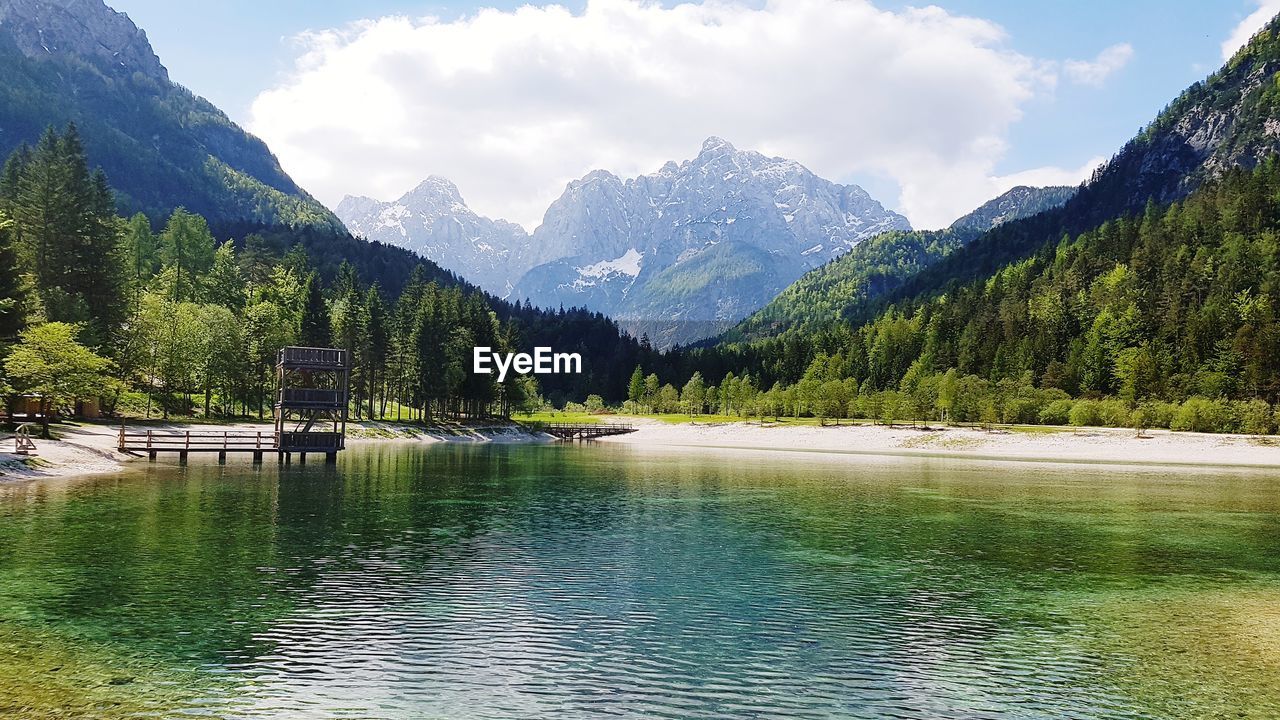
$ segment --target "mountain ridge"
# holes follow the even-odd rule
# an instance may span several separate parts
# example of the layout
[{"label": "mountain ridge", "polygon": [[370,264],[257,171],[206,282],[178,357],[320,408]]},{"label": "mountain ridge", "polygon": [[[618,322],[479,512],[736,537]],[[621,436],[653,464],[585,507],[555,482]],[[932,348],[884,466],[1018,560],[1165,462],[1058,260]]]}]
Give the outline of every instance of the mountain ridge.
[{"label": "mountain ridge", "polygon": [[[691,160],[665,162],[657,171],[627,179],[598,168],[568,182],[531,234],[505,221],[478,216],[468,208],[451,182],[434,175],[392,203],[351,196],[339,203],[336,214],[356,232],[373,239],[419,251],[495,293],[546,307],[579,306],[631,321],[675,322],[677,329],[650,332],[662,346],[718,332],[726,323],[753,311],[804,270],[839,255],[882,230],[910,228],[905,217],[888,210],[857,185],[839,185],[818,177],[796,161],[738,149],[721,137],[710,136]],[[418,191],[429,185],[447,186],[448,191],[424,196]]]},{"label": "mountain ridge", "polygon": [[23,144],[33,144],[47,127],[75,123],[92,164],[102,167],[111,180],[121,212],[144,212],[157,224],[179,205],[219,223],[243,221],[344,230],[338,218],[289,178],[265,143],[240,128],[215,106],[172,81],[143,32],[127,17],[98,0],[0,0],[0,123],[0,153],[7,155]]},{"label": "mountain ridge", "polygon": [[940,230],[883,233],[867,240],[846,254],[807,273],[783,290],[767,304],[726,332],[721,340],[736,341],[804,331],[816,331],[831,323],[849,318],[852,308],[890,293],[914,274],[957,251],[987,231],[1006,223],[1060,206],[1074,196],[1078,188],[1057,186],[1038,188],[1018,185],[987,202]]}]

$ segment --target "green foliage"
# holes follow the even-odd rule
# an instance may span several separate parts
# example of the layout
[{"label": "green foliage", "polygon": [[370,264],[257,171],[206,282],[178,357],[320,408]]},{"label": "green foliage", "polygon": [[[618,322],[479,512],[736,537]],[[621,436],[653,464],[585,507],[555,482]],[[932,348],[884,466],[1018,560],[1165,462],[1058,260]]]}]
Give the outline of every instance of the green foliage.
[{"label": "green foliage", "polygon": [[49,322],[23,330],[20,340],[3,362],[8,380],[15,392],[38,396],[46,408],[57,409],[76,400],[96,397],[105,392],[110,381],[109,375],[110,361],[96,354],[75,339],[80,329],[71,323]]},{"label": "green foliage", "polygon": [[109,175],[118,191],[118,206],[129,213],[142,212],[158,223],[180,206],[216,222],[247,221],[296,228],[309,227],[341,232],[342,226],[332,214],[293,183],[263,142],[244,132],[212,104],[164,78],[58,53],[39,59],[27,59],[8,40],[0,42],[0,128],[0,152],[11,153],[25,143],[34,143],[48,126],[78,125],[89,159]]},{"label": "green foliage", "polygon": [[702,413],[705,405],[706,388],[701,373],[695,372],[682,389],[680,395],[680,403],[683,407],[685,413],[691,415],[698,415]]},{"label": "green foliage", "polygon": [[0,200],[14,221],[11,231],[21,272],[34,292],[35,304],[24,309],[36,319],[84,324],[86,341],[98,348],[108,342],[122,315],[118,298],[123,289],[125,277],[118,252],[121,224],[114,211],[112,195],[101,172],[90,172],[76,126],[69,126],[63,135],[49,128],[33,150],[16,153],[6,165],[4,189],[8,194]]},{"label": "green foliage", "polygon": [[171,272],[170,299],[176,302],[193,301],[201,294],[196,280],[212,267],[215,255],[215,241],[204,219],[179,208],[172,213],[160,238],[162,261]]},{"label": "green foliage", "polygon": [[1229,406],[1223,400],[1213,400],[1198,396],[1193,396],[1185,401],[1181,406],[1172,421],[1171,428],[1177,430],[1200,432],[1216,432],[1229,431],[1232,425]]},{"label": "green foliage", "polygon": [[301,334],[300,341],[303,346],[312,347],[330,347],[332,340],[332,325],[329,311],[322,294],[318,277],[313,272],[308,278],[306,286],[306,301],[301,320]]},{"label": "green foliage", "polygon": [[[837,324],[809,335],[694,351],[691,365],[713,379],[716,366],[786,387],[794,384],[802,412],[826,416],[831,410],[817,405],[818,388],[829,379],[854,379],[873,406],[862,411],[877,418],[895,398],[877,393],[896,390],[906,394],[914,408],[930,408],[932,415],[962,422],[1038,422],[1121,427],[1146,424],[1227,430],[1244,425],[1235,403],[1223,402],[1224,413],[1206,420],[1204,402],[1184,403],[1176,415],[1168,409],[1194,395],[1206,402],[1228,401],[1253,402],[1248,426],[1254,430],[1270,428],[1264,409],[1280,399],[1280,230],[1280,164],[1269,158],[1251,172],[1233,171],[1184,200],[1162,208],[1150,203],[1139,217],[1121,217],[1044,247],[1031,258],[1008,264],[986,279],[948,286],[945,294],[900,301],[861,325]],[[897,417],[903,414],[901,403],[890,408]]]}]

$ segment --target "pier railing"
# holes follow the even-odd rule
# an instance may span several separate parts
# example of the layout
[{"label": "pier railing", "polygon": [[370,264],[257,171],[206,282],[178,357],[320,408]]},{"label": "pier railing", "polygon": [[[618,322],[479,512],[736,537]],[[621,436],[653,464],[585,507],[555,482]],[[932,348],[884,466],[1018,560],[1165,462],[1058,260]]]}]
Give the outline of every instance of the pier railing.
[{"label": "pier railing", "polygon": [[341,408],[343,402],[342,391],[334,389],[294,388],[283,388],[279,393],[279,401],[282,405],[297,407]]},{"label": "pier railing", "polygon": [[578,423],[547,423],[537,422],[525,424],[529,429],[539,432],[543,432],[563,440],[588,440],[603,437],[620,435],[636,432],[637,428],[632,425],[619,423],[590,424]]},{"label": "pier railing", "polygon": [[275,450],[277,446],[275,433],[271,431],[181,431],[126,430],[123,426],[118,435],[118,449],[123,452],[130,451],[152,452],[157,451],[208,452]]},{"label": "pier railing", "polygon": [[289,366],[324,367],[341,368],[346,366],[347,354],[345,349],[300,347],[285,347],[280,350],[277,357],[278,364]]}]

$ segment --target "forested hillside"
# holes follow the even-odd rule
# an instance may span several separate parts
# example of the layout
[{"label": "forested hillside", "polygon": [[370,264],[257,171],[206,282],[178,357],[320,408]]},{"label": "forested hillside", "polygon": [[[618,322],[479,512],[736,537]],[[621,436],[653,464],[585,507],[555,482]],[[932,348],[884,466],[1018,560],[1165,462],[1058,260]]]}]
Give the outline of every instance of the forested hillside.
[{"label": "forested hillside", "polygon": [[723,335],[725,341],[766,338],[782,334],[809,334],[851,319],[871,301],[889,294],[918,272],[965,246],[986,231],[1003,224],[1060,206],[1072,197],[1077,189],[1068,187],[1029,188],[1017,187],[988,202],[941,231],[889,231],[864,241],[848,253],[805,275],[763,308]]},{"label": "forested hillside", "polygon": [[1275,159],[1280,137],[1274,130],[1280,111],[1280,21],[1272,21],[1220,71],[1183,93],[1065,204],[967,238],[957,230],[882,236],[859,252],[806,276],[744,327],[740,337],[773,336],[696,350],[673,361],[664,380],[678,386],[697,373],[715,407],[740,412],[984,421],[1171,426],[1186,429],[1274,432],[1277,423],[1272,406],[1280,396],[1280,330],[1274,310],[1280,299],[1280,174]]},{"label": "forested hillside", "polygon": [[820,334],[697,351],[671,380],[678,384],[695,371],[713,387],[700,393],[707,408],[750,415],[801,414],[830,418],[867,417],[890,422],[901,419],[1132,426],[1215,431],[1276,432],[1278,418],[1273,407],[1280,395],[1280,162],[1269,158],[1253,171],[1235,169],[1185,199],[1163,207],[1150,202],[1141,214],[1107,221],[1088,231],[1046,246],[1028,259],[1007,265],[990,278],[952,285],[944,294],[898,302],[872,321],[859,326],[837,325]]},{"label": "forested hillside", "polygon": [[[583,311],[547,312],[490,298],[421,257],[317,228],[244,228],[239,236],[216,235],[202,216],[179,208],[170,214],[158,234],[145,214],[118,218],[106,174],[91,170],[74,124],[61,134],[49,129],[35,146],[12,154],[0,175],[0,351],[4,357],[3,394],[39,396],[50,410],[65,409],[75,400],[102,397],[107,410],[149,415],[259,416],[269,411],[275,351],[290,343],[348,348],[353,358],[353,412],[356,417],[415,419],[506,414],[514,408],[596,392],[621,400],[631,366],[654,353],[622,334],[609,318]],[[544,384],[512,376],[503,383],[471,371],[472,347],[489,346],[498,351],[530,351],[535,344],[583,354],[584,373],[543,376]]]},{"label": "forested hillside", "polygon": [[[1054,210],[1000,226],[974,240],[960,252],[954,253],[915,275],[886,299],[893,301],[937,293],[953,282],[989,276],[1007,264],[1021,260],[1065,235],[1077,235],[1105,221],[1141,211],[1148,201],[1164,204],[1183,198],[1204,182],[1237,167],[1247,169],[1280,152],[1280,134],[1273,131],[1280,113],[1280,18],[1273,19],[1220,70],[1187,89],[1100,169],[1070,201]],[[879,308],[869,305],[852,314],[860,320],[873,318]]]},{"label": "forested hillside", "polygon": [[295,227],[343,228],[335,216],[292,181],[263,142],[245,132],[209,102],[172,82],[144,36],[127,17],[98,2],[57,3],[44,0],[0,0],[0,156],[6,156],[24,144],[34,144],[46,127],[76,123],[90,163],[102,167],[112,182],[115,202],[125,213],[145,212],[158,226],[175,207],[184,207],[216,223],[238,221]]},{"label": "forested hillside", "polygon": [[1207,180],[1235,167],[1252,168],[1264,158],[1280,152],[1280,136],[1274,129],[1280,107],[1280,21],[1274,19],[1219,71],[1185,91],[1109,161],[1070,199],[1039,213],[1024,213],[991,229],[960,223],[942,232],[889,234],[864,245],[861,250],[809,273],[780,294],[774,302],[724,336],[730,342],[764,338],[791,331],[810,333],[834,323],[861,323],[873,319],[891,302],[936,295],[955,283],[990,276],[1008,263],[1020,261],[1066,235],[1076,235],[1111,219],[1141,211],[1149,199],[1161,205],[1181,198]]}]

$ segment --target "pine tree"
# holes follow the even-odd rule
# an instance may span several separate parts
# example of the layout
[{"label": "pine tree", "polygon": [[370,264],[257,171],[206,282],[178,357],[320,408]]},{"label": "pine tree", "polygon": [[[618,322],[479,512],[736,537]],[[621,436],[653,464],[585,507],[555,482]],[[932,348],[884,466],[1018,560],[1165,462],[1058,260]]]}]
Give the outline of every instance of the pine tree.
[{"label": "pine tree", "polygon": [[26,326],[25,303],[26,291],[22,282],[17,256],[15,249],[14,225],[0,210],[0,343],[8,344],[13,341]]},{"label": "pine tree", "polygon": [[3,168],[0,172],[0,209],[11,215],[13,211],[13,207],[18,198],[22,175],[31,160],[31,148],[24,143],[17,148],[7,159]]},{"label": "pine tree", "polygon": [[120,222],[115,213],[113,196],[102,171],[90,172],[76,126],[70,125],[61,137],[50,127],[16,176],[7,178],[5,184],[17,190],[11,206],[21,242],[19,258],[33,282],[45,319],[87,324],[82,337],[94,348],[103,346],[118,327],[124,314],[119,298],[125,278],[119,255]]},{"label": "pine tree", "polygon": [[52,257],[56,243],[71,233],[66,221],[74,214],[69,207],[70,193],[70,181],[68,169],[62,161],[59,136],[50,126],[32,151],[18,179],[16,196],[13,203],[13,219],[17,224],[23,245],[19,254],[26,271],[30,273],[42,303],[49,305],[51,293],[58,287],[61,279],[59,265]]},{"label": "pine tree", "polygon": [[[367,292],[365,302],[367,324],[365,332],[365,356],[364,360],[368,400],[368,414],[370,418],[380,417],[384,412],[375,412],[375,406],[380,387],[385,383],[385,371],[390,341],[386,307],[376,282]],[[385,406],[385,392],[383,392],[384,404]]]},{"label": "pine tree", "polygon": [[637,364],[631,376],[628,387],[628,398],[638,409],[645,395],[645,380],[643,371],[641,366]]},{"label": "pine tree", "polygon": [[214,261],[204,282],[204,290],[203,295],[206,302],[224,307],[236,312],[243,310],[246,300],[246,285],[235,255],[234,243],[229,240],[215,250]]},{"label": "pine tree", "polygon": [[208,271],[214,262],[215,250],[215,241],[203,217],[188,212],[182,208],[178,208],[171,215],[161,236],[162,256],[169,272],[173,273],[170,299],[175,302],[194,301],[199,295],[197,283],[199,276]]},{"label": "pine tree", "polygon": [[321,292],[319,278],[315,273],[311,273],[307,280],[306,297],[301,320],[300,341],[303,346],[312,347],[332,347],[332,328],[329,309],[326,304]]}]

